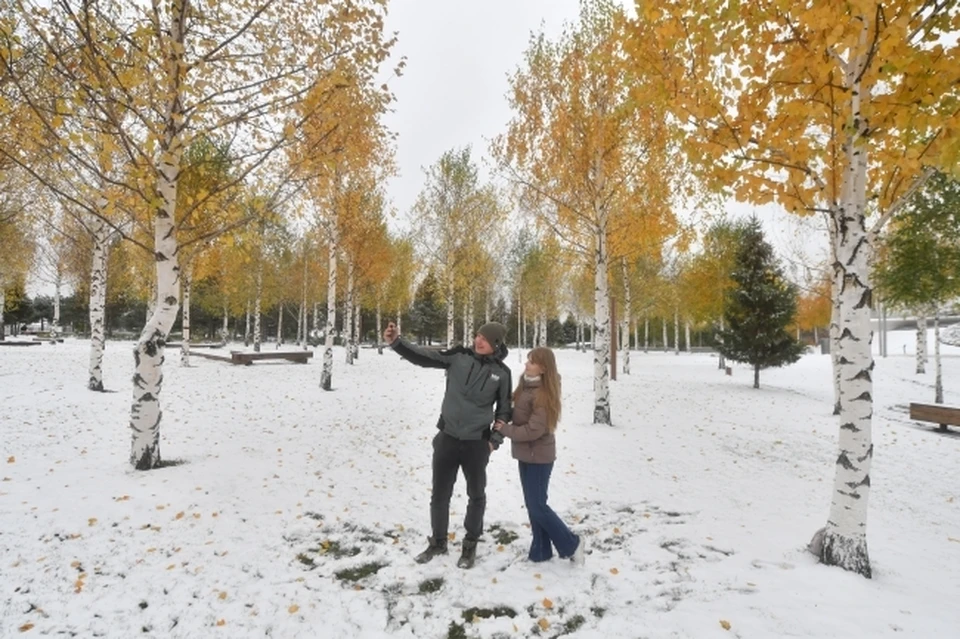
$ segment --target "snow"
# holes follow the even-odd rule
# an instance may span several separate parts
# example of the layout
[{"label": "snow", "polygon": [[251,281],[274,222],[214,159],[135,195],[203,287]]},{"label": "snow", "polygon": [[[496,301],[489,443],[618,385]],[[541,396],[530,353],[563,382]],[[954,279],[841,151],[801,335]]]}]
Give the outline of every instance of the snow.
[{"label": "snow", "polygon": [[[890,357],[877,360],[869,541],[874,580],[819,565],[804,548],[829,511],[837,438],[828,355],[806,355],[794,366],[761,372],[761,390],[753,390],[750,368],[735,365],[726,377],[709,354],[632,353],[632,373],[610,383],[613,427],[593,425],[592,354],[560,351],[565,406],[550,499],[553,506],[589,544],[585,568],[558,559],[534,566],[525,560],[529,537],[515,462],[504,448],[494,454],[488,470],[487,532],[473,571],[455,568],[466,498],[461,477],[451,507],[452,553],[422,567],[413,562],[429,531],[430,445],[443,388],[442,372],[415,368],[389,351],[362,350],[355,366],[345,366],[343,349],[335,351],[334,392],[320,391],[321,356],[306,365],[267,361],[244,367],[197,358],[192,368],[179,368],[175,351],[168,353],[162,397],[161,455],[184,463],[144,473],[129,468],[132,343],[108,342],[104,365],[105,394],[85,390],[88,343],[75,341],[0,352],[0,637],[65,634],[82,637],[445,637],[454,622],[470,637],[537,636],[672,638],[676,637],[957,638],[960,626],[960,428],[945,434],[907,419],[907,403],[933,400],[933,374],[913,375],[913,330],[890,333]],[[943,345],[946,403],[960,406],[960,348]],[[337,579],[336,572],[375,562],[383,567],[355,583]],[[463,619],[465,610],[510,607],[516,616]],[[520,535],[512,544],[494,541],[504,530]],[[436,592],[419,592],[437,578],[444,580]],[[508,360],[516,376],[522,368],[514,352]]]}]

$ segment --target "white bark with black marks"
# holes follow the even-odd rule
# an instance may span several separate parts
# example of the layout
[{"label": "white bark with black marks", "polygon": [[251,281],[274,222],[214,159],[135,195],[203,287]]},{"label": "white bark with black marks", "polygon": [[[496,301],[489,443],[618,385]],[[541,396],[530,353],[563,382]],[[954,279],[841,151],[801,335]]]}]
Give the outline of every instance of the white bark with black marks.
[{"label": "white bark with black marks", "polygon": [[246,306],[245,320],[244,343],[245,347],[249,346],[251,335],[250,317],[251,313],[250,306],[250,301],[247,299]]},{"label": "white bark with black marks", "polygon": [[927,321],[925,311],[917,311],[916,327],[916,374],[925,374],[925,364],[927,360]]},{"label": "white bark with black marks", "polygon": [[278,350],[280,349],[283,343],[283,337],[282,339],[283,331],[284,306],[281,302],[278,307],[278,313],[277,332],[276,336],[275,349]]},{"label": "white bark with black marks", "polygon": [[645,317],[644,322],[644,352],[647,353],[649,349],[649,331],[650,325],[649,317]]},{"label": "white bark with black marks", "polygon": [[376,345],[378,353],[382,355],[383,351],[382,334],[382,326],[381,293],[378,291],[376,303]]},{"label": "white bark with black marks", "polygon": [[[831,286],[831,316],[829,330],[830,348],[834,394],[834,400],[833,415],[840,415],[841,409],[841,382],[840,349],[839,339],[841,332],[840,326],[841,318],[841,308],[840,281],[834,276]],[[838,231],[835,220],[831,220],[829,226],[830,230],[831,256],[833,262],[837,262]]]},{"label": "white bark with black marks", "polygon": [[940,341],[940,317],[939,307],[934,309],[934,350],[935,372],[935,403],[939,404],[943,404],[943,394],[942,371]]},{"label": "white bark with black marks", "polygon": [[353,358],[355,362],[359,357],[359,349],[362,338],[361,330],[362,328],[362,321],[361,308],[358,303],[354,308],[353,318],[354,326],[353,332],[354,338],[352,346],[353,352]]},{"label": "white bark with black marks", "polygon": [[662,318],[662,336],[663,348],[664,352],[670,351],[669,350],[668,327],[666,318]]},{"label": "white bark with black marks", "polygon": [[343,328],[345,351],[345,360],[348,365],[354,364],[354,345],[353,322],[353,302],[355,282],[355,271],[353,259],[346,257],[347,277],[347,287],[345,293]]},{"label": "white bark with black marks", "polygon": [[595,306],[594,345],[594,389],[595,399],[593,423],[612,425],[610,400],[609,379],[610,353],[610,306],[608,276],[608,249],[606,243],[606,226],[605,219],[603,224],[595,230],[594,243],[595,294],[594,299]]},{"label": "white bark with black marks", "polygon": [[691,352],[691,325],[688,319],[685,323],[685,351]]},{"label": "white bark with black marks", "polygon": [[102,219],[98,218],[93,221],[92,235],[93,243],[93,253],[89,292],[89,316],[91,340],[88,373],[88,390],[104,391],[102,366],[105,344],[105,312],[110,229]]},{"label": "white bark with black marks", "polygon": [[624,374],[630,374],[630,333],[632,301],[632,293],[626,259],[621,257],[621,266],[624,289],[624,297],[625,301],[623,309],[623,332],[626,336],[626,339],[621,338],[620,342],[622,349],[622,370]]},{"label": "white bark with black marks", "polygon": [[336,313],[337,264],[338,236],[335,226],[330,232],[328,252],[329,253],[328,268],[327,308],[325,330],[325,338],[323,362],[320,385],[323,390],[332,391],[333,359],[333,350]]},{"label": "white bark with black marks", "polygon": [[260,352],[262,335],[261,324],[261,313],[263,280],[263,267],[262,258],[258,260],[254,306],[254,311],[253,346],[255,352]]},{"label": "white bark with black marks", "polygon": [[187,270],[183,273],[182,284],[183,292],[182,315],[181,367],[190,367],[191,311],[192,278],[192,266],[188,265]]},{"label": "white bark with black marks", "polygon": [[679,320],[679,311],[675,307],[674,322],[674,351],[677,356],[680,352],[680,343]]},{"label": "white bark with black marks", "polygon": [[446,348],[449,349],[453,347],[455,338],[455,283],[454,274],[452,266],[453,263],[452,258],[448,263],[447,273],[446,292],[447,327]]},{"label": "white bark with black marks", "polygon": [[[833,269],[840,288],[839,366],[841,370],[839,451],[836,463],[832,502],[824,534],[820,559],[825,564],[838,566],[870,578],[871,572],[866,533],[871,480],[870,473],[873,455],[872,428],[873,400],[873,369],[871,313],[872,299],[871,273],[873,254],[872,238],[866,227],[867,179],[866,145],[862,141],[868,132],[860,110],[863,90],[855,68],[848,71],[846,83],[852,90],[852,130],[843,147],[847,162],[843,179],[840,205],[832,210],[837,231],[836,258]],[[868,36],[864,30],[862,40]]]},{"label": "white bark with black marks", "polygon": [[223,321],[221,335],[221,339],[222,343],[226,344],[229,340],[229,326],[228,322],[229,318],[229,309],[225,301],[223,309]]},{"label": "white bark with black marks", "polygon": [[159,170],[157,174],[157,195],[160,202],[153,215],[156,274],[156,308],[145,325],[134,351],[135,368],[130,425],[132,436],[130,461],[139,471],[157,467],[161,461],[159,444],[161,419],[160,396],[163,380],[162,369],[166,341],[179,311],[180,275],[175,213],[182,151],[181,130],[184,120],[180,96],[184,70],[183,56],[188,2],[172,6],[169,34],[172,45],[168,54],[168,92],[170,100],[165,117],[166,124],[159,146]]},{"label": "white bark with black marks", "polygon": [[2,281],[0,281],[0,340],[4,340],[5,338],[4,312],[5,304],[5,287]]}]

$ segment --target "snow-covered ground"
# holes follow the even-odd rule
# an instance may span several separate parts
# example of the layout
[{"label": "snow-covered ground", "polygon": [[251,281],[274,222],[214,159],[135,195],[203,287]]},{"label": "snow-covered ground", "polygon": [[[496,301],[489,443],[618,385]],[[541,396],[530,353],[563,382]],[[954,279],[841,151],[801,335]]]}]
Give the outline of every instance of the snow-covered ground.
[{"label": "snow-covered ground", "polygon": [[[710,355],[633,354],[633,375],[621,375],[611,388],[615,427],[592,426],[591,355],[561,351],[565,406],[550,502],[590,544],[585,568],[560,560],[534,565],[524,560],[529,539],[516,468],[506,448],[494,454],[489,469],[487,532],[473,571],[456,569],[465,499],[462,479],[453,502],[451,554],[423,567],[413,563],[429,529],[430,444],[443,387],[442,371],[417,369],[391,353],[363,349],[357,365],[346,367],[342,349],[336,353],[333,393],[319,390],[320,352],[307,365],[261,362],[245,368],[198,358],[185,370],[171,351],[163,395],[162,456],[184,463],[141,474],[128,467],[131,358],[128,343],[108,343],[104,382],[115,393],[95,394],[84,390],[87,344],[79,342],[0,350],[0,636],[155,637],[493,637],[497,636],[823,638],[960,638],[960,430],[943,434],[907,419],[909,401],[932,401],[932,362],[925,376],[913,375],[912,331],[890,333],[890,357],[877,360],[869,540],[874,580],[818,565],[803,547],[825,521],[830,503],[836,434],[828,356],[809,355],[790,368],[763,372],[758,392],[746,367],[724,376]],[[946,402],[960,406],[960,347],[943,347]],[[516,374],[521,365],[515,352],[509,361]]]}]

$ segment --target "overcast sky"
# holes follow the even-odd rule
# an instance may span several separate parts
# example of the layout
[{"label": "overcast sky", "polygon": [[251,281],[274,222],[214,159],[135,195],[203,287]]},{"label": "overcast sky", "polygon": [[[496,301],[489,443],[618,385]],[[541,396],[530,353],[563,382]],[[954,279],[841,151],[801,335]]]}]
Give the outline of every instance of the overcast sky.
[{"label": "overcast sky", "polygon": [[[423,185],[423,169],[436,161],[444,151],[471,144],[475,160],[485,168],[490,138],[504,131],[512,113],[506,100],[508,75],[518,68],[532,32],[543,30],[550,36],[558,35],[564,23],[575,21],[579,10],[578,0],[488,0],[484,2],[465,2],[461,0],[390,0],[387,30],[399,32],[394,57],[407,56],[407,65],[403,75],[389,81],[397,99],[385,124],[399,136],[396,157],[400,175],[392,180],[387,191],[400,218],[393,222],[394,228],[405,228],[404,220]],[[826,239],[816,232],[823,226],[817,221],[800,221],[772,206],[760,208],[732,203],[728,209],[736,216],[758,215],[770,240],[781,257],[794,260],[799,254],[822,254]]]},{"label": "overcast sky", "polygon": [[476,162],[488,156],[489,139],[504,131],[511,114],[506,98],[508,75],[518,68],[532,32],[539,32],[542,26],[548,34],[557,34],[565,21],[573,21],[578,15],[578,0],[487,0],[483,2],[465,2],[461,0],[391,0],[386,28],[399,33],[394,55],[408,58],[404,75],[389,82],[397,98],[393,112],[386,119],[387,126],[399,135],[397,154],[400,175],[390,183],[389,194],[401,217],[411,208],[423,184],[423,169],[434,163],[446,150],[471,144]]}]

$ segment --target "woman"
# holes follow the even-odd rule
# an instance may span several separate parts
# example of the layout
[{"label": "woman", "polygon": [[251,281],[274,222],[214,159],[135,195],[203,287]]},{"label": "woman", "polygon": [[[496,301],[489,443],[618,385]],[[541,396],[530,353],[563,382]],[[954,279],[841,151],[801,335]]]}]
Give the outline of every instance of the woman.
[{"label": "woman", "polygon": [[554,546],[560,558],[571,558],[576,565],[584,564],[584,544],[582,539],[573,533],[547,504],[549,481],[556,457],[555,431],[561,415],[560,380],[553,351],[543,346],[529,351],[524,373],[514,393],[513,421],[510,425],[499,420],[493,428],[511,440],[512,456],[518,460],[520,478],[533,536],[528,558],[536,563],[552,559]]}]

